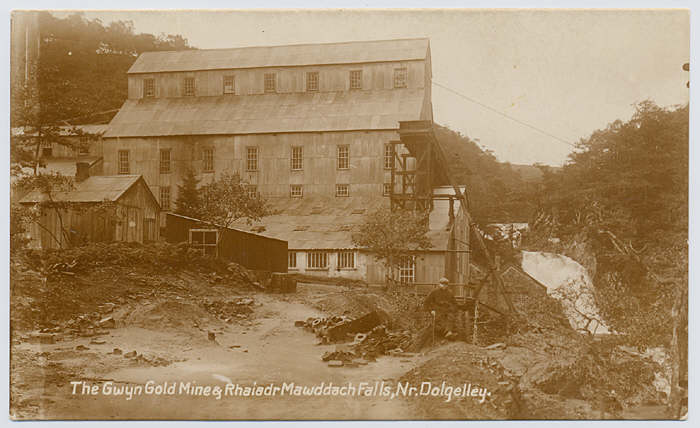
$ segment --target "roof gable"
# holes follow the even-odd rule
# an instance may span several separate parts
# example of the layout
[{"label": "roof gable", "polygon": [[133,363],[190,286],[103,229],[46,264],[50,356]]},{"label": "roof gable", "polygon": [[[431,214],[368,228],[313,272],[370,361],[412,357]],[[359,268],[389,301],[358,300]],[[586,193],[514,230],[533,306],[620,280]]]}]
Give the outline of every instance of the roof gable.
[{"label": "roof gable", "polygon": [[129,74],[140,73],[172,72],[204,70],[317,65],[361,63],[418,60],[426,59],[429,47],[429,39],[425,38],[405,39],[332,43],[250,47],[223,49],[147,52],[142,53],[129,70]]},{"label": "roof gable", "polygon": [[[156,204],[157,202],[141,175],[120,175],[116,176],[92,176],[83,181],[76,184],[73,190],[66,192],[57,192],[54,196],[54,201],[84,203],[90,203],[108,201],[114,202],[118,200],[130,189],[139,182],[142,182]],[[46,201],[46,196],[38,191],[32,191],[19,202],[24,203],[34,203]]]}]

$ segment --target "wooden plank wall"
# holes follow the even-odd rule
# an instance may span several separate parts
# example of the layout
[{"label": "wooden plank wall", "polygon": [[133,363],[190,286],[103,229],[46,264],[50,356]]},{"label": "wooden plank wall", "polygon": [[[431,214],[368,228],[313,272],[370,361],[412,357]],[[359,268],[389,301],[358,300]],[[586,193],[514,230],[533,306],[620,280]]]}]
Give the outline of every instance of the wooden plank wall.
[{"label": "wooden plank wall", "polygon": [[143,79],[154,78],[156,85],[156,97],[181,97],[183,92],[183,81],[186,76],[195,78],[196,96],[215,96],[223,94],[223,76],[234,76],[235,95],[252,95],[264,93],[264,73],[276,73],[277,93],[306,92],[306,72],[319,72],[319,92],[350,90],[349,74],[351,70],[362,70],[363,80],[363,90],[393,89],[394,68],[406,68],[408,72],[407,81],[407,88],[423,88],[426,84],[426,62],[422,60],[411,60],[411,61],[358,64],[325,65],[290,67],[273,67],[227,70],[207,70],[197,71],[135,74],[128,76],[128,99],[143,98]]},{"label": "wooden plank wall", "polygon": [[[258,190],[264,197],[289,197],[289,184],[304,184],[304,195],[318,194],[335,197],[335,184],[350,184],[350,195],[373,196],[382,197],[383,183],[390,181],[390,171],[383,168],[384,144],[398,137],[395,131],[348,131],[342,132],[271,134],[236,136],[197,136],[109,139],[105,141],[103,170],[106,176],[118,174],[117,155],[118,150],[130,150],[130,173],[143,175],[153,194],[159,197],[160,186],[170,187],[171,203],[177,199],[177,185],[181,183],[187,169],[191,168],[198,174],[201,184],[209,182],[225,172],[240,172],[243,179],[258,186]],[[337,169],[337,145],[349,145],[350,168],[343,170]],[[291,151],[294,146],[303,146],[303,171],[291,171]],[[258,148],[258,171],[252,172],[246,171],[246,150],[249,146]],[[161,149],[171,149],[171,173],[161,174],[159,167]],[[214,173],[203,171],[202,152],[206,147],[214,150]]]}]

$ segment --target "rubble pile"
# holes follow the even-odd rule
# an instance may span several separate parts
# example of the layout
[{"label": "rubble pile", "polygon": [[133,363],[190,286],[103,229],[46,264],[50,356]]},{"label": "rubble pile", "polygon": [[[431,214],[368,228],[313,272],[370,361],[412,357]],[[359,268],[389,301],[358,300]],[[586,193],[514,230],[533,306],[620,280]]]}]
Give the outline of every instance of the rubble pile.
[{"label": "rubble pile", "polygon": [[407,350],[411,348],[413,340],[412,336],[409,331],[395,332],[390,332],[384,325],[380,325],[373,328],[368,334],[358,335],[353,346],[354,351],[356,355],[370,361],[375,360],[377,356],[390,354],[401,355]]},{"label": "rubble pile", "polygon": [[[196,301],[196,296],[207,292],[201,285],[249,290],[253,288],[254,276],[242,266],[208,257],[193,251],[186,245],[175,245],[163,243],[144,244],[115,242],[111,243],[93,243],[80,247],[55,250],[25,250],[13,254],[11,265],[11,319],[13,328],[19,331],[25,331],[59,327],[63,329],[82,331],[97,327],[100,320],[106,316],[101,306],[111,302],[118,306],[147,300],[151,301],[170,295]],[[234,316],[243,310],[232,310]]]},{"label": "rubble pile", "polygon": [[338,345],[335,351],[330,351],[323,354],[322,360],[335,363],[339,362],[350,363],[359,358],[369,361],[375,361],[378,356],[385,355],[406,355],[405,351],[412,346],[413,338],[409,331],[392,332],[388,330],[386,326],[390,321],[387,314],[381,311],[373,311],[355,320],[344,316],[335,316],[324,318],[310,318],[304,321],[296,321],[295,326],[304,328],[315,333],[320,339],[323,344],[352,341],[346,345]]},{"label": "rubble pile", "polygon": [[233,322],[235,320],[249,319],[254,310],[253,308],[255,304],[254,299],[249,297],[240,297],[225,301],[218,301],[204,302],[203,305],[206,310],[220,320],[229,323]]}]

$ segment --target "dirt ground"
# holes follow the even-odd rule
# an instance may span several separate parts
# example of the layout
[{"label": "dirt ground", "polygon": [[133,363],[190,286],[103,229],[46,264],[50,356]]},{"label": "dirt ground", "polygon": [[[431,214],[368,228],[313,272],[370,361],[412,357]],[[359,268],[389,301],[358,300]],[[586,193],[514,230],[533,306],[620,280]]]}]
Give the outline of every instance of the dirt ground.
[{"label": "dirt ground", "polygon": [[[99,386],[110,380],[116,384],[145,384],[149,379],[157,382],[195,382],[201,385],[224,385],[230,380],[235,383],[260,385],[290,383],[313,385],[323,382],[337,385],[384,382],[388,385],[422,361],[424,357],[381,357],[377,362],[354,368],[330,367],[319,357],[337,345],[317,345],[318,339],[311,333],[294,326],[294,321],[324,315],[308,303],[337,292],[337,286],[300,285],[297,295],[290,296],[246,293],[254,299],[255,316],[250,320],[228,324],[205,316],[196,320],[189,316],[198,312],[170,301],[163,302],[155,299],[131,310],[123,309],[113,317],[123,320],[106,335],[100,335],[96,345],[93,337],[66,337],[54,344],[19,343],[12,346],[12,417],[19,419],[407,419],[418,417],[414,408],[405,401],[381,397],[224,397],[220,400],[198,396],[141,396],[128,400],[124,397],[72,394],[71,381],[85,381]],[[124,354],[134,351],[143,358],[125,358]],[[215,342],[208,339],[208,331],[215,332]],[[211,299],[226,299],[231,296],[215,295]],[[123,351],[119,356],[113,353],[115,347]]]},{"label": "dirt ground", "polygon": [[[420,327],[422,316],[411,299],[364,287],[299,283],[295,294],[269,294],[250,286],[251,280],[237,266],[208,266],[200,270],[195,258],[183,269],[163,264],[156,276],[153,267],[138,262],[143,251],[157,252],[155,260],[188,259],[188,254],[173,255],[174,248],[128,248],[104,247],[87,263],[70,267],[71,254],[60,254],[59,266],[24,261],[13,264],[11,306],[11,417],[15,419],[213,419],[236,420],[269,419],[536,419],[663,418],[663,406],[646,390],[615,413],[602,413],[605,403],[587,395],[575,383],[592,375],[578,357],[580,353],[564,335],[532,332],[520,333],[500,343],[439,342],[418,353],[400,352],[352,367],[335,367],[321,359],[325,352],[343,350],[346,344],[322,344],[313,332],[296,326],[294,322],[331,315],[359,316],[377,309],[391,314],[393,330],[406,331]],[[187,385],[225,389],[230,383],[246,387],[290,385],[312,388],[354,386],[359,393],[347,395],[281,394],[256,396],[191,394],[180,389],[174,394],[148,394],[147,386]],[[60,270],[47,286],[37,271]],[[638,372],[627,371],[627,377],[650,372],[641,365]],[[580,376],[568,382],[558,377],[560,373]],[[126,255],[116,263],[105,263],[116,255]]]}]

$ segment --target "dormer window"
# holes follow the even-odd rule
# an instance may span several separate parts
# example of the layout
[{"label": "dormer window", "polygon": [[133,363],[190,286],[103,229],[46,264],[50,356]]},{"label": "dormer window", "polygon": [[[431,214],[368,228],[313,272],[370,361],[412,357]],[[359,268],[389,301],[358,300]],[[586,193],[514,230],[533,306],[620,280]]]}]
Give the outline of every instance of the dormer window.
[{"label": "dormer window", "polygon": [[155,79],[151,78],[147,78],[143,80],[143,96],[144,98],[148,98],[155,97]]},{"label": "dormer window", "polygon": [[264,92],[267,93],[272,93],[276,92],[276,74],[274,73],[265,73],[264,76]]},{"label": "dormer window", "polygon": [[306,90],[309,91],[318,91],[319,89],[319,73],[317,72],[308,72],[306,75],[307,79],[306,80]]},{"label": "dormer window", "polygon": [[235,76],[224,76],[223,79],[223,93],[226,94],[235,94],[234,77]]},{"label": "dormer window", "polygon": [[194,96],[195,94],[195,79],[192,77],[186,77],[185,79],[184,77],[183,88],[183,92],[184,96]]}]

